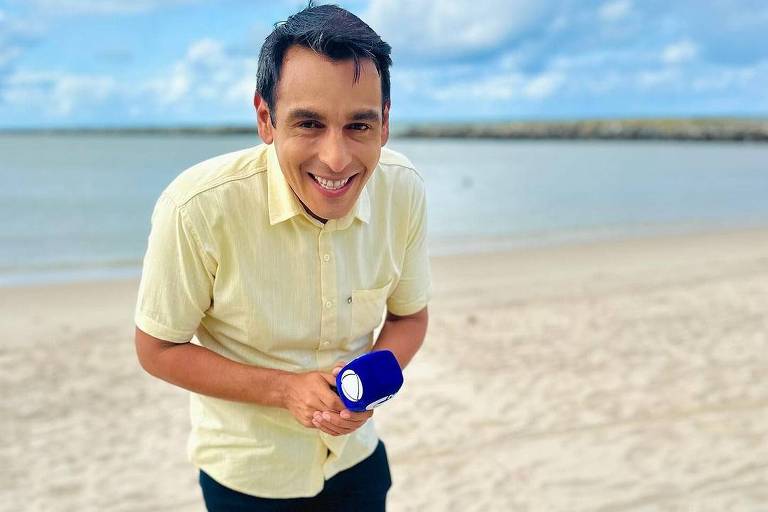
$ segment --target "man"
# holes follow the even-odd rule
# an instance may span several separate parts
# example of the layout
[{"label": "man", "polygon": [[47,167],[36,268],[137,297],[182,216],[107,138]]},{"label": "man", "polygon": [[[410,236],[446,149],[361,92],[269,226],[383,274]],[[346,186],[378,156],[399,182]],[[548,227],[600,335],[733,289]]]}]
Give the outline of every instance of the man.
[{"label": "man", "polygon": [[[427,306],[430,290],[423,181],[406,158],[383,147],[389,135],[389,45],[356,16],[334,5],[310,6],[277,26],[266,39],[260,54],[255,105],[262,145],[213,158],[184,171],[161,194],[154,211],[136,310],[136,349],[141,364],[150,374],[191,391],[190,459],[200,470],[200,482],[208,510],[383,510],[391,482],[386,453],[374,430],[371,411],[362,413],[346,410],[331,385],[344,362],[372,350],[391,350],[404,368],[423,343],[427,325]],[[373,331],[387,314],[376,342]]]}]

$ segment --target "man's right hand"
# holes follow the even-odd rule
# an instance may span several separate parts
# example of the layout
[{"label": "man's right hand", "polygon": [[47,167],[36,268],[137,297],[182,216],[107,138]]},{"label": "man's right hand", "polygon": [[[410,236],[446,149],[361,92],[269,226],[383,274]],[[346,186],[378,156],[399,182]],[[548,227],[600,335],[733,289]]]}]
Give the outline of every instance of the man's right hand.
[{"label": "man's right hand", "polygon": [[328,372],[312,371],[313,372],[286,374],[282,375],[282,399],[283,405],[304,427],[315,428],[313,417],[315,411],[332,411],[338,414],[345,408],[339,397],[331,388],[336,382],[334,375]]}]

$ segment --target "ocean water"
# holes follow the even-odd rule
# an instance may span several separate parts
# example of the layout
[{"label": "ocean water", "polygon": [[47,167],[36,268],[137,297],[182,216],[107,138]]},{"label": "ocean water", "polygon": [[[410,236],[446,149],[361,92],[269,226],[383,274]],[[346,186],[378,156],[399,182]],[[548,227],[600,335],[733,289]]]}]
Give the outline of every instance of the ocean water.
[{"label": "ocean water", "polygon": [[[406,154],[419,169],[427,185],[431,252],[435,254],[566,243],[599,239],[768,225],[768,145],[662,142],[526,141],[392,139],[388,146]],[[0,285],[139,274],[152,208],[161,190],[183,169],[209,157],[259,144],[255,136],[0,135]]]}]

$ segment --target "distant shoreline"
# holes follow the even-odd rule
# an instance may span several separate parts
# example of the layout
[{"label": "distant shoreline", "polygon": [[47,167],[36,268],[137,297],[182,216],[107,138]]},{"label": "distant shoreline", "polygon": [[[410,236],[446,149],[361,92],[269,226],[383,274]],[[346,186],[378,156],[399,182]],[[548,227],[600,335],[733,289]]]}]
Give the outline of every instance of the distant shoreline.
[{"label": "distant shoreline", "polygon": [[[391,131],[394,138],[455,138],[528,140],[532,139],[569,140],[651,140],[768,142],[768,119],[718,118],[692,118],[688,119],[610,119],[559,121],[530,121],[446,123],[401,123]],[[27,128],[0,129],[0,135],[192,135],[217,136],[246,135],[257,135],[256,126],[181,126],[177,127]]]},{"label": "distant shoreline", "polygon": [[768,142],[768,120],[728,119],[634,119],[526,122],[446,124],[416,125],[407,128],[399,135],[406,138],[446,138],[450,137],[492,139],[559,139],[582,140],[655,140]]}]

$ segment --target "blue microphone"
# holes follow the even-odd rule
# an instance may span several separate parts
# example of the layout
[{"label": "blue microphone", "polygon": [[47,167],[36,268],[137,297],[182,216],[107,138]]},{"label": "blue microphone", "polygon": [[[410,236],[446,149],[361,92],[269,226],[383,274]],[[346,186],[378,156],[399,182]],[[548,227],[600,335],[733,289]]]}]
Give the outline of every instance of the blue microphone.
[{"label": "blue microphone", "polygon": [[372,409],[391,399],[403,384],[403,375],[397,359],[390,350],[381,350],[364,354],[354,359],[341,369],[336,377],[336,385],[337,391],[344,405],[351,411],[360,412]]}]

